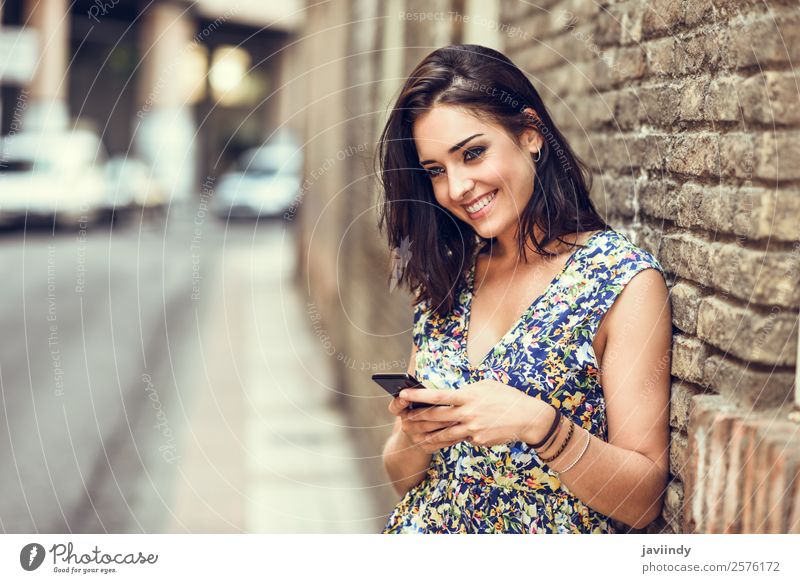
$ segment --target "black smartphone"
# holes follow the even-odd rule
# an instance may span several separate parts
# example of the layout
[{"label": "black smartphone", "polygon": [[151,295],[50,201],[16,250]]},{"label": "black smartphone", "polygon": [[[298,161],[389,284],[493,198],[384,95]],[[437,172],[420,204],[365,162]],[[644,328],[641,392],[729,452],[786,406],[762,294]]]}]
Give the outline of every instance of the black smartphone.
[{"label": "black smartphone", "polygon": [[[393,397],[397,397],[399,392],[403,389],[408,388],[426,388],[414,377],[406,373],[381,373],[372,375],[372,379],[377,383],[388,393]],[[408,409],[417,409],[429,407],[434,405],[424,403],[410,402]]]}]

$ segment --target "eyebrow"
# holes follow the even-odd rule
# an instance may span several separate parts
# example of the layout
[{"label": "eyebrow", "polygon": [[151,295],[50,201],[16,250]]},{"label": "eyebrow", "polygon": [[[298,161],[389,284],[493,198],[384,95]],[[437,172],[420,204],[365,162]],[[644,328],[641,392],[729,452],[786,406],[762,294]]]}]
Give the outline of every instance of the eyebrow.
[{"label": "eyebrow", "polygon": [[[448,154],[451,154],[462,147],[471,140],[476,137],[484,135],[485,134],[479,133],[468,137],[452,147],[448,150]],[[419,162],[421,166],[429,163],[435,162],[435,160],[427,160]]]}]

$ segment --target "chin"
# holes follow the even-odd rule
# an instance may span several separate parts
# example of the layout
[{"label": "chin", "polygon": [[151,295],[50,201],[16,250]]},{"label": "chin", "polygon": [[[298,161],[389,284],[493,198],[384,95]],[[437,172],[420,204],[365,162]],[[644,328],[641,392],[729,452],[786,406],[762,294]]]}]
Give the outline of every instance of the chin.
[{"label": "chin", "polygon": [[472,226],[474,231],[481,237],[485,239],[490,239],[496,237],[505,230],[500,227],[496,218],[487,218],[477,222],[469,220],[467,222]]}]

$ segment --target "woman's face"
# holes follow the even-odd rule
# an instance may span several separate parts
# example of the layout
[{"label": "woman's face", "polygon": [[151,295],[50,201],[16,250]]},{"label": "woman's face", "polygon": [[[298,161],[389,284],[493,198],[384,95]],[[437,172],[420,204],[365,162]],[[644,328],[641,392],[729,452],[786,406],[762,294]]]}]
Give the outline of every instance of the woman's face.
[{"label": "woman's face", "polygon": [[412,128],[412,134],[421,164],[428,174],[437,202],[473,228],[483,238],[515,235],[521,214],[533,193],[535,168],[531,155],[536,153],[542,145],[542,137],[533,127],[524,132],[519,146],[500,126],[483,122],[461,109],[452,106],[438,105],[417,119]]}]

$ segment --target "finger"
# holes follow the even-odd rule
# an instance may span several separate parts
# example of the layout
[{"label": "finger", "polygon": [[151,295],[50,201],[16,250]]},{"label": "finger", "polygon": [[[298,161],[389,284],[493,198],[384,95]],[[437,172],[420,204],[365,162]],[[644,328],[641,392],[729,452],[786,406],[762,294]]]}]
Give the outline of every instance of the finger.
[{"label": "finger", "polygon": [[399,397],[410,401],[438,405],[459,405],[463,404],[463,399],[458,390],[448,389],[432,389],[423,388],[419,389],[404,389],[399,393]]},{"label": "finger", "polygon": [[430,442],[438,442],[461,441],[469,436],[469,432],[462,424],[456,424],[449,427],[428,433],[426,436],[426,440]]},{"label": "finger", "polygon": [[415,422],[408,422],[403,426],[408,428],[407,432],[426,434],[452,426],[456,422],[446,422],[424,421],[419,421]]},{"label": "finger", "polygon": [[407,415],[408,420],[427,421],[438,421],[445,422],[458,421],[460,413],[455,406],[436,406],[419,409],[410,410]]}]

